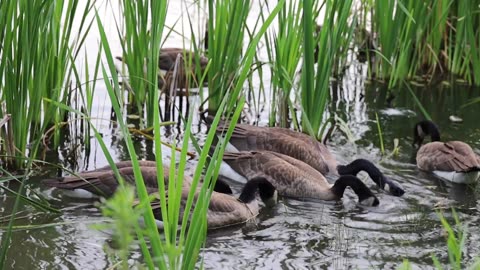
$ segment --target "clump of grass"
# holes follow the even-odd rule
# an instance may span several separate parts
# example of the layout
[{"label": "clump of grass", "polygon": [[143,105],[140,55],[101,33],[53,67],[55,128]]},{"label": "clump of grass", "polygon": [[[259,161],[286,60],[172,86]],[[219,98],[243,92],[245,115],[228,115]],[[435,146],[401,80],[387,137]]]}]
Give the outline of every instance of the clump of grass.
[{"label": "clump of grass", "polygon": [[[426,1],[403,0],[399,1],[361,1],[366,10],[372,4],[373,10],[371,15],[373,30],[377,35],[378,49],[375,64],[375,75],[382,79],[388,79],[390,88],[398,85],[403,80],[413,78],[417,75],[440,76],[452,75],[461,77],[471,83],[480,84],[480,50],[478,44],[478,29],[480,16],[477,1]],[[368,17],[364,15],[362,24],[366,26]]]},{"label": "clump of grass", "polygon": [[[132,92],[129,96],[131,103],[135,104],[138,113],[141,114],[146,108],[147,120],[147,126],[153,126],[154,111],[153,107],[158,107],[158,98],[155,100],[155,92],[158,91],[158,57],[167,9],[167,1],[154,1],[144,0],[136,1],[128,0],[120,2],[123,13],[124,24],[125,28],[123,34],[119,28],[118,33],[121,42],[123,53],[122,58],[128,68],[129,82]],[[124,96],[118,89],[117,96]],[[124,100],[120,99],[121,105]]]},{"label": "clump of grass", "polygon": [[[3,134],[4,143],[13,144],[2,148],[8,150],[7,155],[13,157],[35,157],[36,148],[28,146],[30,142],[40,138],[45,129],[64,120],[67,112],[42,100],[46,98],[64,103],[69,103],[72,71],[79,47],[83,44],[85,36],[89,31],[91,24],[85,19],[92,7],[92,1],[85,1],[83,11],[78,0],[63,1],[5,1],[0,6],[0,23],[4,26],[0,30],[0,76],[1,80],[0,87],[2,106],[0,113],[0,119],[7,115],[12,116]],[[24,159],[7,159],[7,164],[12,168],[25,166]],[[80,18],[80,23],[73,28],[75,18]],[[56,132],[54,141],[58,142],[58,133]]]},{"label": "clump of grass", "polygon": [[[323,115],[329,96],[330,79],[335,70],[343,69],[342,64],[352,37],[351,32],[356,18],[350,19],[350,13],[352,4],[352,0],[344,1],[326,1],[325,8],[325,15],[318,39],[314,39],[314,24],[312,10],[313,8],[312,1],[304,1],[303,15],[304,37],[304,62],[302,70],[301,86],[302,118],[302,125],[304,131],[317,138],[323,137],[320,133],[323,120]],[[314,59],[314,48],[318,45],[319,51],[318,59]],[[318,68],[314,69],[314,61],[317,60]]]},{"label": "clump of grass", "polygon": [[277,17],[278,25],[278,33],[272,31],[270,35],[265,36],[268,55],[272,77],[272,97],[271,104],[276,104],[279,106],[271,106],[269,124],[273,125],[278,119],[281,127],[286,127],[288,117],[290,113],[294,116],[294,113],[291,102],[291,93],[294,88],[297,80],[296,76],[302,55],[302,37],[303,30],[302,23],[302,1],[291,1],[286,3]]}]

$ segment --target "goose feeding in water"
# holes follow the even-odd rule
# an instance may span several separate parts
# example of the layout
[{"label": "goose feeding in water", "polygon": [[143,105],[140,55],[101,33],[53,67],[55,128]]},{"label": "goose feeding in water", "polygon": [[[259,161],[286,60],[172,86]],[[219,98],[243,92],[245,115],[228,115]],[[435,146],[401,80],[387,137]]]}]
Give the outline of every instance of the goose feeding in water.
[{"label": "goose feeding in water", "polygon": [[[256,195],[258,194],[265,205],[270,206],[276,202],[277,198],[277,192],[274,186],[268,180],[263,177],[255,177],[248,181],[243,188],[241,193],[238,198],[228,194],[221,193],[214,191],[211,196],[207,212],[207,225],[208,229],[212,229],[245,223],[255,218],[259,213],[259,207]],[[161,209],[161,205],[158,195],[151,203],[154,215],[157,220],[157,227],[163,228]],[[183,216],[183,212],[190,190],[189,188],[184,188],[182,192],[181,205],[181,211],[180,216]],[[195,201],[198,199],[199,191],[195,195]]]},{"label": "goose feeding in water", "polygon": [[340,200],[343,196],[344,192],[347,187],[351,187],[358,197],[360,204],[370,206],[377,206],[379,201],[362,181],[353,175],[343,175],[338,178],[333,185],[328,183],[324,176],[318,171],[309,165],[301,161],[286,155],[280,153],[268,151],[243,151],[234,153],[225,153],[223,159],[224,163],[220,170],[220,175],[238,182],[247,182],[247,180],[256,177],[264,177],[273,184],[280,195],[289,197],[300,198],[308,198],[324,200]]},{"label": "goose feeding in water", "polygon": [[[283,154],[305,162],[323,175],[356,175],[361,171],[367,172],[369,176],[380,188],[388,191],[395,196],[403,196],[404,190],[395,182],[386,177],[373,163],[365,159],[358,159],[346,165],[337,165],[337,161],[325,145],[310,136],[303,133],[284,128],[274,127],[261,127],[244,124],[237,124],[227,146],[226,150],[231,152],[267,150]],[[217,135],[221,136],[225,132],[228,127],[227,122],[221,122],[217,128]],[[209,115],[206,120],[207,124],[213,120]]]},{"label": "goose feeding in water", "polygon": [[[417,167],[421,170],[431,172],[435,175],[445,180],[456,183],[466,184],[475,182],[479,179],[480,163],[480,159],[469,145],[461,141],[456,141],[440,142],[440,132],[436,124],[429,120],[425,120],[417,123],[414,128],[414,139],[413,144],[417,149],[416,159]],[[422,145],[423,141],[426,136],[430,136],[431,142]]]}]

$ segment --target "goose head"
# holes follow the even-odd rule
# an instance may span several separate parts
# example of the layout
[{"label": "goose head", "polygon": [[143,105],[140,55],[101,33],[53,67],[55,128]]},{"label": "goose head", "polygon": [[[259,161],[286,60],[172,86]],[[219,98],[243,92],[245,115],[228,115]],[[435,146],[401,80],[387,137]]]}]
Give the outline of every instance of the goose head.
[{"label": "goose head", "polygon": [[355,176],[351,175],[344,175],[337,179],[334,184],[330,190],[339,198],[343,197],[344,192],[347,186],[351,187],[358,197],[360,205],[371,206],[379,206],[379,200],[371,191],[360,179]]},{"label": "goose head", "polygon": [[414,128],[414,139],[412,145],[418,148],[422,145],[423,141],[426,136],[430,136],[432,142],[435,141],[440,141],[440,133],[438,128],[436,124],[429,120],[424,120],[417,123]]},{"label": "goose head", "polygon": [[270,206],[276,204],[278,196],[276,188],[264,177],[255,177],[247,182],[242,190],[239,200],[247,204],[251,202],[256,199],[257,191],[265,205]]}]

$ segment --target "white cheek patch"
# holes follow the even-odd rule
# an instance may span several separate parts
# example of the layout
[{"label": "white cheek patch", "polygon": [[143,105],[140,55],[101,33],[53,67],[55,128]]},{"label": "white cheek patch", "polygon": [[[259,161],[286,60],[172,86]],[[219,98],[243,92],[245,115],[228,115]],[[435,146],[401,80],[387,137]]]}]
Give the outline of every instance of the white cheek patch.
[{"label": "white cheek patch", "polygon": [[241,175],[231,168],[231,166],[226,163],[227,162],[222,161],[219,172],[220,175],[228,178],[236,182],[242,183],[243,184],[247,182],[247,179],[243,176]]},{"label": "white cheek patch", "polygon": [[370,197],[360,202],[361,205],[366,206],[373,206],[373,204],[375,201],[375,197]]}]

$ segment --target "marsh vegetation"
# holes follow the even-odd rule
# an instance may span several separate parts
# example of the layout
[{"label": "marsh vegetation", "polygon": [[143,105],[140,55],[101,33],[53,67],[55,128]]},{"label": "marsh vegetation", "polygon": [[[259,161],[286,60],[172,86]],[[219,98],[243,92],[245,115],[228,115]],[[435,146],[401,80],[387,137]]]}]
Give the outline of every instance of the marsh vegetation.
[{"label": "marsh vegetation", "polygon": [[[412,154],[412,127],[422,118],[434,119],[442,131],[442,138],[466,141],[478,153],[480,148],[478,123],[480,71],[479,31],[480,1],[310,1],[248,1],[244,0],[202,1],[84,1],[0,0],[0,135],[1,139],[0,218],[0,265],[6,268],[122,268],[143,267],[154,269],[233,268],[429,268],[476,269],[480,252],[478,227],[480,210],[478,185],[460,185],[447,183],[417,169]],[[404,197],[394,197],[368,184],[380,201],[379,207],[360,207],[353,192],[347,191],[341,202],[331,203],[315,200],[281,199],[277,205],[263,209],[254,222],[207,232],[207,212],[228,138],[237,122],[265,126],[279,126],[297,130],[326,143],[340,163],[345,164],[357,158],[364,158],[376,163],[385,175],[400,184],[406,191]],[[116,193],[109,200],[73,199],[40,183],[43,179],[100,168],[110,164],[114,176],[119,180]],[[153,196],[143,180],[140,160],[156,160],[158,192]],[[167,72],[160,72],[158,59],[167,52],[159,48],[180,48]],[[121,160],[131,160],[133,189],[121,176],[114,163]],[[225,141],[217,141],[214,130],[223,116],[230,120]],[[191,177],[191,191],[183,197],[183,178]],[[215,118],[209,127],[201,120],[206,113]],[[243,186],[232,183],[233,192],[237,195]],[[152,210],[151,200],[158,200],[156,216]],[[158,215],[163,221],[163,230],[157,230]],[[452,116],[459,118],[464,122],[451,123]],[[166,174],[171,181],[162,181]]]}]

